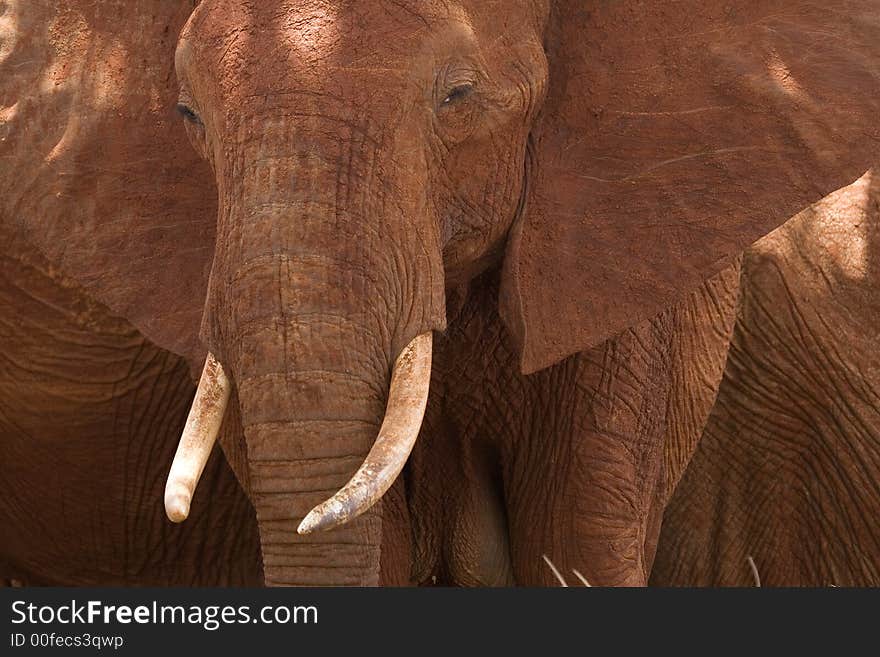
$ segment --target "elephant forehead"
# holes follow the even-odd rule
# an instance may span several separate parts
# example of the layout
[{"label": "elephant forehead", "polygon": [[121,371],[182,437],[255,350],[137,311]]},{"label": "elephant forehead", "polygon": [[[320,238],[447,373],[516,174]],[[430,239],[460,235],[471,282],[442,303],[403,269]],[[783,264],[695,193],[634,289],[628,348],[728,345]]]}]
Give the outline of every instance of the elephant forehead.
[{"label": "elephant forehead", "polygon": [[361,2],[281,0],[244,1],[233,3],[207,0],[199,6],[183,33],[182,40],[196,55],[197,61],[223,77],[234,78],[236,86],[255,87],[279,86],[287,82],[321,82],[344,76],[348,78],[412,78],[420,73],[430,73],[435,58],[473,40],[469,18],[462,9],[448,2]]}]

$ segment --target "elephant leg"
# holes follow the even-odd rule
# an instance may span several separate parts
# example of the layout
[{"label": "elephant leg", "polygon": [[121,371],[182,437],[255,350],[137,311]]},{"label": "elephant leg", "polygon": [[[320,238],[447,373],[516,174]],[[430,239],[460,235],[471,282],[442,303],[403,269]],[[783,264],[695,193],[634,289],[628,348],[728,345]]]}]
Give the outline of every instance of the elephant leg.
[{"label": "elephant leg", "polygon": [[[658,486],[660,478],[653,472],[641,470],[607,443],[619,438],[605,434],[592,433],[580,437],[581,450],[567,451],[548,450],[544,458],[532,462],[530,475],[514,477],[511,486],[516,492],[508,499],[514,571],[517,582],[524,585],[558,586],[558,578],[547,561],[557,568],[568,585],[575,586],[585,579],[592,586],[646,586],[662,516]],[[646,475],[644,486],[636,474],[641,472]]]},{"label": "elephant leg", "polygon": [[[544,556],[564,570],[568,583],[579,582],[574,571],[598,585],[646,585],[668,494],[689,459],[711,405],[725,357],[736,299],[738,267],[734,266],[716,276],[679,305],[597,347],[531,376],[521,376],[516,352],[498,318],[485,312],[496,292],[490,276],[472,286],[470,297],[450,324],[447,342],[438,342],[438,395],[443,395],[443,410],[435,404],[425,424],[433,429],[423,448],[431,453],[433,465],[442,454],[442,486],[464,491],[454,502],[455,522],[447,524],[451,553],[457,557],[488,552],[511,555],[512,580],[519,584],[555,585],[557,581]],[[451,499],[442,488],[426,499]],[[451,579],[463,581],[460,571]]]},{"label": "elephant leg", "polygon": [[[667,312],[595,348],[529,377],[520,374],[516,351],[498,318],[484,312],[494,294],[493,280],[487,278],[472,286],[470,298],[448,329],[448,344],[438,343],[438,366],[447,389],[440,420],[430,417],[430,427],[444,427],[443,442],[434,435],[421,446],[435,458],[445,451],[455,455],[444,459],[440,489],[426,499],[452,500],[453,520],[445,523],[454,581],[461,582],[474,563],[492,563],[491,553],[510,555],[510,576],[501,568],[492,575],[524,585],[556,585],[556,579],[542,557],[547,556],[575,581],[574,569],[594,583],[604,585],[645,585],[662,512],[665,416],[671,382],[673,315]],[[442,492],[457,488],[464,492],[456,499]],[[481,437],[491,440],[490,449],[481,446]]]},{"label": "elephant leg", "polygon": [[521,407],[533,411],[503,463],[515,578],[520,583],[530,585],[559,585],[544,556],[553,562],[571,586],[583,576],[594,586],[641,586],[647,583],[663,510],[665,413],[669,398],[671,338],[674,324],[668,312],[609,341],[540,374],[525,379]]}]

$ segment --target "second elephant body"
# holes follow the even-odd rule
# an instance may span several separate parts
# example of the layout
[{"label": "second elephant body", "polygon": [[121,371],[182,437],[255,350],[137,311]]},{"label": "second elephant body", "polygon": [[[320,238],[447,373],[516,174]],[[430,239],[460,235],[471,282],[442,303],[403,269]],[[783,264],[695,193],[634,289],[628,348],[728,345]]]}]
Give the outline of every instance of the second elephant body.
[{"label": "second elephant body", "polygon": [[752,557],[765,586],[878,586],[880,580],[880,375],[878,317],[880,313],[880,191],[876,169],[797,216],[747,250],[743,260],[741,299],[725,374],[702,440],[667,512],[653,582],[668,585],[753,585],[747,559]]}]

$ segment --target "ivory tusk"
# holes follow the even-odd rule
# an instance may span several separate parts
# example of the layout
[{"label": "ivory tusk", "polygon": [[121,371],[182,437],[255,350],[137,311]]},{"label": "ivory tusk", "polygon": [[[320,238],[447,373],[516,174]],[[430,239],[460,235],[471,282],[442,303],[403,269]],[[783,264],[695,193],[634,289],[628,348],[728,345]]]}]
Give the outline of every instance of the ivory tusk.
[{"label": "ivory tusk", "polygon": [[165,488],[164,501],[167,516],[172,522],[179,523],[188,517],[193,494],[218,435],[230,396],[230,382],[222,367],[212,354],[208,353],[195,397],[174,458]]},{"label": "ivory tusk", "polygon": [[345,486],[329,499],[316,507],[303,519],[298,529],[299,534],[308,534],[318,530],[327,530],[348,522],[364,512],[377,502],[390,487],[403,468],[414,446],[420,430],[427,402],[431,373],[432,347],[432,333],[428,332],[415,337],[398,357],[393,368],[385,416],[377,437],[363,464]]}]

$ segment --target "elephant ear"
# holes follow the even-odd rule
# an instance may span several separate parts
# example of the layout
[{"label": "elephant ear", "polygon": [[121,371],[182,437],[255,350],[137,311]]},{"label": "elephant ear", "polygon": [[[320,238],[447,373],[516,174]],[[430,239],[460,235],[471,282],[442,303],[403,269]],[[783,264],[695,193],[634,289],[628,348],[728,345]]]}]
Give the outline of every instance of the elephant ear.
[{"label": "elephant ear", "polygon": [[880,147],[880,4],[876,1],[709,0],[672,2],[562,0],[553,2],[545,39],[551,86],[533,134],[527,208],[509,239],[500,303],[501,315],[520,346],[522,372],[531,373],[589,347],[658,312],[725,266],[727,259],[810,204],[862,175]]},{"label": "elephant ear", "polygon": [[128,319],[156,344],[189,357],[199,351],[197,336],[214,244],[216,193],[210,168],[195,155],[175,108],[178,91],[173,66],[177,36],[193,7],[193,0],[14,0],[4,4],[0,60],[0,224],[3,234],[37,247],[60,271],[81,283],[92,297]]}]

